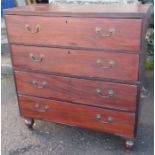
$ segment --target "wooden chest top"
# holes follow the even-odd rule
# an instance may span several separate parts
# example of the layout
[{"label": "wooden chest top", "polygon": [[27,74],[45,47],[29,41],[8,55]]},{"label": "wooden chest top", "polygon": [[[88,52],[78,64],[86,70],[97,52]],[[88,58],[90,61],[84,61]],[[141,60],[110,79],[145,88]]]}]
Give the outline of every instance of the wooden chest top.
[{"label": "wooden chest top", "polygon": [[95,17],[116,17],[137,18],[141,18],[145,17],[145,16],[149,10],[150,5],[130,5],[132,4],[127,5],[113,4],[114,5],[109,4],[105,5],[101,4],[87,4],[83,5],[77,4],[64,4],[40,5],[35,5],[25,6],[14,8],[15,9],[6,10],[6,14],[28,15],[38,15],[45,16],[43,15],[50,16],[71,16],[76,17],[74,16],[79,16],[86,17],[84,16]]}]

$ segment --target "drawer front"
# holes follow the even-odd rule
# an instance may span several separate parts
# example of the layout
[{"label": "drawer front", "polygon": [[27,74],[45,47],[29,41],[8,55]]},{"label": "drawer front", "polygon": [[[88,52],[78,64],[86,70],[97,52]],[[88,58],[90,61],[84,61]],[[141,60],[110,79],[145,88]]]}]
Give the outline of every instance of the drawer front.
[{"label": "drawer front", "polygon": [[105,107],[113,109],[118,109],[126,111],[135,111],[136,109],[137,86],[133,85],[122,84],[107,82],[94,81],[90,80],[79,79],[50,75],[42,74],[38,74],[23,72],[18,72],[18,70],[15,74],[16,77],[18,93],[23,94],[31,95],[41,97],[47,98],[64,100],[66,101],[78,103],[90,105],[102,107]]},{"label": "drawer front", "polygon": [[111,19],[101,18],[82,18],[60,17],[56,18],[54,17],[50,17],[24,16],[19,16],[7,15],[6,18],[8,30],[9,37],[11,42],[22,43],[47,45],[62,46],[67,46],[76,47],[100,49],[112,49],[134,51],[140,51],[141,33],[141,27],[142,19],[115,19],[109,18]]},{"label": "drawer front", "polygon": [[26,117],[30,117],[43,120],[51,121],[68,125],[75,126],[92,129],[95,130],[102,131],[129,138],[133,138],[134,136],[135,114],[133,113],[117,112],[118,111],[107,110],[99,108],[96,108],[88,106],[73,104],[66,102],[55,101],[53,100],[42,99],[34,97],[23,96],[19,96],[19,100],[21,112],[22,116]]},{"label": "drawer front", "polygon": [[74,50],[54,48],[37,47],[29,46],[15,45],[10,46],[12,47],[13,63],[16,68],[22,68],[26,69],[33,70],[48,72],[62,73],[67,74],[71,74],[77,76],[94,77],[103,78],[107,78],[121,80],[125,81],[126,80],[133,81],[137,81],[138,79],[139,54],[126,54],[115,52],[102,52],[90,51]]}]

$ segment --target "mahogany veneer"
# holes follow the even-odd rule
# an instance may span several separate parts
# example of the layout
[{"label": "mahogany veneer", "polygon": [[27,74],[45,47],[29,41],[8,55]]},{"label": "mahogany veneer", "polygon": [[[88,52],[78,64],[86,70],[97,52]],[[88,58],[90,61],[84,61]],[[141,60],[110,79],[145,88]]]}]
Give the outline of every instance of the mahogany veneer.
[{"label": "mahogany veneer", "polygon": [[[12,50],[13,62],[15,68],[19,68],[45,72],[48,73],[64,73],[64,74],[89,77],[105,78],[112,79],[128,81],[135,81],[135,83],[138,79],[139,61],[139,55],[137,54],[126,54],[117,52],[99,51],[72,50],[70,49],[51,48],[41,47],[17,45],[13,45],[11,46]],[[32,62],[31,54],[32,56],[32,53],[34,57],[38,58],[43,55],[43,60],[39,63]]]},{"label": "mahogany veneer", "polygon": [[[22,16],[13,16],[9,15],[7,18],[8,22],[8,32],[10,35],[10,42],[16,43],[20,42],[26,44],[35,44],[50,45],[72,47],[83,47],[87,48],[104,49],[109,48],[116,50],[121,49],[131,51],[136,51],[140,50],[140,39],[142,19],[113,19],[91,18],[84,18],[60,17],[56,18],[54,17],[48,18],[50,17],[31,16],[27,16],[23,18]],[[25,31],[25,23],[27,23],[31,28],[34,32],[36,28],[36,24],[41,23],[40,28],[40,33],[32,36],[30,31],[29,33]],[[108,33],[108,29],[114,29],[115,29],[111,37],[103,37],[104,33]],[[101,33],[96,34],[96,29],[101,27]]]},{"label": "mahogany veneer", "polygon": [[[67,100],[71,102],[79,103],[83,104],[94,105],[101,107],[105,107],[115,109],[135,112],[136,108],[137,86],[133,85],[114,83],[110,82],[96,81],[81,79],[72,78],[56,76],[54,75],[46,75],[46,78],[44,75],[40,74],[21,72],[16,71],[15,76],[17,80],[17,90],[19,94],[24,94],[36,96],[46,98],[51,98]],[[114,93],[113,96],[108,96],[107,92],[111,90]],[[42,87],[43,83],[46,83],[42,89],[38,89],[38,87]],[[101,90],[101,93],[98,93],[97,90]],[[35,85],[33,84],[34,80],[34,78],[36,83]]]},{"label": "mahogany veneer", "polygon": [[[21,113],[23,116],[30,117],[43,120],[53,121],[59,123],[72,125],[70,126],[77,126],[91,129],[100,131],[104,131],[128,138],[134,137],[135,114],[133,113],[118,112],[111,110],[96,108],[92,108],[89,106],[80,105],[76,104],[72,104],[67,102],[55,101],[46,99],[42,99],[34,97],[23,96],[19,96],[20,107],[21,109]],[[96,120],[97,115],[101,115],[101,119]],[[110,123],[109,121],[109,114],[112,119]],[[48,107],[47,110],[44,110],[45,107]],[[39,108],[38,109],[35,107],[39,106]]]},{"label": "mahogany veneer", "polygon": [[34,119],[45,120],[68,125],[86,128],[109,133],[120,136],[126,139],[125,144],[127,148],[132,148],[136,135],[138,112],[138,105],[141,83],[144,46],[144,40],[147,24],[147,16],[149,12],[149,5],[103,5],[99,4],[83,5],[62,5],[54,4],[52,5],[34,5],[16,8],[7,10],[5,16],[12,57],[12,61],[16,83],[17,93],[20,111],[21,116],[25,118],[25,123],[29,128],[33,128]]}]

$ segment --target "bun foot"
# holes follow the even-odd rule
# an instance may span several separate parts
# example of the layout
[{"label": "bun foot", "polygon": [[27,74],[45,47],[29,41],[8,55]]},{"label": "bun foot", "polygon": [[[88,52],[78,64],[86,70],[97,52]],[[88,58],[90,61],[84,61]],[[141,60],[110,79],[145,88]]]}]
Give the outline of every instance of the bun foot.
[{"label": "bun foot", "polygon": [[34,119],[30,118],[25,118],[25,124],[28,128],[28,129],[32,130],[33,129]]},{"label": "bun foot", "polygon": [[134,144],[134,140],[126,140],[125,143],[125,147],[127,150],[131,150],[133,148]]}]

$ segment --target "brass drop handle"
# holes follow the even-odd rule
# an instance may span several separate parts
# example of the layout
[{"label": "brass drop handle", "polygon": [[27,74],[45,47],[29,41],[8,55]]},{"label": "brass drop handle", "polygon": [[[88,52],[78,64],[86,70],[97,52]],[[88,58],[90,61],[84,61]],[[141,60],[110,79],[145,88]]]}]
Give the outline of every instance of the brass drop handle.
[{"label": "brass drop handle", "polygon": [[111,60],[107,62],[102,61],[99,59],[97,59],[96,62],[96,64],[100,66],[105,69],[111,69],[115,63],[115,61],[113,60]]},{"label": "brass drop handle", "polygon": [[45,56],[42,54],[37,58],[38,57],[35,57],[31,52],[29,55],[32,60],[32,61],[37,62],[42,62],[43,61]]},{"label": "brass drop handle", "polygon": [[33,34],[40,32],[40,28],[41,30],[40,25],[37,24],[35,27],[34,32],[32,29],[30,26],[31,25],[26,24],[25,26],[25,30],[30,33]]},{"label": "brass drop handle", "polygon": [[99,88],[96,89],[96,94],[102,98],[108,98],[113,96],[114,95],[114,91],[111,89],[110,89],[105,93]]},{"label": "brass drop handle", "polygon": [[49,106],[47,105],[46,105],[42,108],[40,104],[38,103],[35,104],[35,109],[40,112],[47,112],[45,111],[49,110]]},{"label": "brass drop handle", "polygon": [[108,117],[105,122],[100,114],[96,114],[96,120],[97,120],[104,124],[111,123],[113,122],[113,117],[112,116],[108,116]]},{"label": "brass drop handle", "polygon": [[104,31],[103,31],[101,27],[96,27],[96,30],[95,28],[96,33],[102,36],[103,37],[111,37],[116,30],[115,28],[109,28],[108,30]]},{"label": "brass drop handle", "polygon": [[47,87],[48,84],[47,81],[45,81],[40,84],[35,80],[32,80],[32,85],[35,87],[41,89],[39,88],[43,88]]}]

